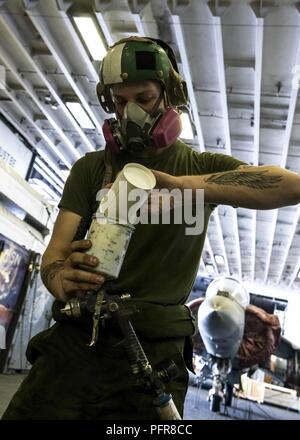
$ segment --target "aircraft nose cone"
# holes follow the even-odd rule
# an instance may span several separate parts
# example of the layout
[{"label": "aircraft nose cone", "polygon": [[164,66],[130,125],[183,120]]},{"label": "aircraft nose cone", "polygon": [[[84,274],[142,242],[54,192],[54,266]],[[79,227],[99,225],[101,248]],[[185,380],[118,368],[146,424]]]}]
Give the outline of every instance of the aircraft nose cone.
[{"label": "aircraft nose cone", "polygon": [[198,328],[207,352],[215,356],[226,358],[233,358],[238,351],[243,334],[245,313],[243,308],[235,301],[227,297],[218,296],[213,298],[206,298],[199,308],[198,313]]},{"label": "aircraft nose cone", "polygon": [[235,331],[236,327],[240,325],[240,319],[241,317],[240,310],[237,310],[237,304],[233,301],[226,298],[216,298],[212,301],[208,301],[205,305],[206,300],[199,309],[198,315],[199,329],[200,325],[204,327],[208,333],[215,337],[225,337],[231,334]]}]

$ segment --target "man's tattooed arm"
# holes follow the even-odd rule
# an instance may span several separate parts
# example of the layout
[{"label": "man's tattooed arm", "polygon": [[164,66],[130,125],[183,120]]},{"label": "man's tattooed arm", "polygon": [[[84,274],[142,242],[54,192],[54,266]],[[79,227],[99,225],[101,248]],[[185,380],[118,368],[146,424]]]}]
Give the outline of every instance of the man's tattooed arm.
[{"label": "man's tattooed arm", "polygon": [[252,166],[242,165],[238,169],[197,176],[180,176],[180,185],[181,189],[193,189],[191,190],[203,189],[205,203],[220,204],[228,205],[253,209],[274,209],[290,205],[294,205],[300,203],[300,175],[280,167],[274,166]]},{"label": "man's tattooed arm", "polygon": [[234,171],[230,171],[223,173],[212,174],[207,178],[203,181],[209,184],[212,183],[219,185],[236,186],[244,186],[249,188],[258,189],[265,189],[278,188],[281,181],[283,177],[282,175],[271,175],[266,171],[261,171],[253,172],[236,170]]},{"label": "man's tattooed arm", "polygon": [[51,280],[55,277],[57,273],[63,269],[64,265],[64,260],[57,260],[41,268],[41,277],[43,282],[48,289],[49,289],[50,284]]},{"label": "man's tattooed arm", "polygon": [[[65,262],[69,255],[66,255],[65,259],[61,258],[65,253],[65,252],[57,254],[57,252],[53,253],[50,249],[50,253],[46,251],[43,257],[44,263],[41,268],[41,277],[45,285],[49,291],[57,290],[60,282],[55,283],[54,287],[53,281],[56,276],[65,266]],[[85,238],[88,229],[90,225],[90,221],[82,217],[79,222],[75,233],[71,241],[72,242],[82,240]],[[55,253],[58,256],[55,259]]]}]

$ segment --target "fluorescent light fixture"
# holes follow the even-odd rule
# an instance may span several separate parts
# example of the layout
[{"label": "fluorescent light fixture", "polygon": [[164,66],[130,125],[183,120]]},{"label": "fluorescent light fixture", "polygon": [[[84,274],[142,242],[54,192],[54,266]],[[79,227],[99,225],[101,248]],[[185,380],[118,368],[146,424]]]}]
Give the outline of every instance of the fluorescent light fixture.
[{"label": "fluorescent light fixture", "polygon": [[107,52],[106,48],[98,31],[95,24],[94,20],[90,17],[84,16],[79,17],[74,17],[74,21],[92,57],[96,61],[101,61]]},{"label": "fluorescent light fixture", "polygon": [[222,255],[216,255],[214,256],[215,258],[216,263],[222,266],[223,266],[225,262],[224,263],[224,259]]},{"label": "fluorescent light fixture", "polygon": [[66,105],[69,110],[72,114],[78,123],[82,128],[93,129],[95,128],[91,120],[84,109],[80,103],[76,102],[66,102]]},{"label": "fluorescent light fixture", "polygon": [[182,131],[180,135],[180,137],[184,139],[193,140],[194,138],[193,127],[192,129],[191,120],[189,114],[186,112],[182,112],[180,115],[181,120],[182,124]]},{"label": "fluorescent light fixture", "polygon": [[215,272],[214,267],[212,264],[206,264],[205,267],[207,271],[209,274],[213,274]]}]

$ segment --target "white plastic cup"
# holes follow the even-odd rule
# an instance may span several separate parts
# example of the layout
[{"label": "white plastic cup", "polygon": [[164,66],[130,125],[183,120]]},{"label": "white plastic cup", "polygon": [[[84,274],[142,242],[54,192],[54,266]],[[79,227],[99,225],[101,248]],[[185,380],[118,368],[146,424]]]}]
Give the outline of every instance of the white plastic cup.
[{"label": "white plastic cup", "polygon": [[106,195],[101,201],[99,207],[100,213],[123,224],[133,224],[137,216],[137,212],[146,201],[151,191],[156,186],[156,180],[154,175],[149,169],[142,165],[135,163],[128,163],[121,171],[110,189]]},{"label": "white plastic cup", "polygon": [[99,265],[93,268],[82,265],[82,267],[94,272],[104,275],[108,279],[114,279],[118,278],[125,256],[130,240],[132,234],[135,226],[116,223],[114,219],[110,219],[104,216],[100,217],[98,214],[93,220],[87,236],[87,239],[91,240],[92,244],[91,248],[86,253],[99,259]]}]

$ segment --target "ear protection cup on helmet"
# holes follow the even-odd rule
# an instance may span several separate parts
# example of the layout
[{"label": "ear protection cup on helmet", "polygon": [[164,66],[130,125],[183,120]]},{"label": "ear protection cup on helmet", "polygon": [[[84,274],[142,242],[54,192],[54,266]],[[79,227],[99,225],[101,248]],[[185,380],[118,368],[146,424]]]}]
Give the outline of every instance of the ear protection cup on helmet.
[{"label": "ear protection cup on helmet", "polygon": [[115,108],[114,104],[112,100],[110,89],[102,83],[99,82],[96,87],[96,92],[100,103],[105,112],[109,113],[113,113],[115,112]]}]

